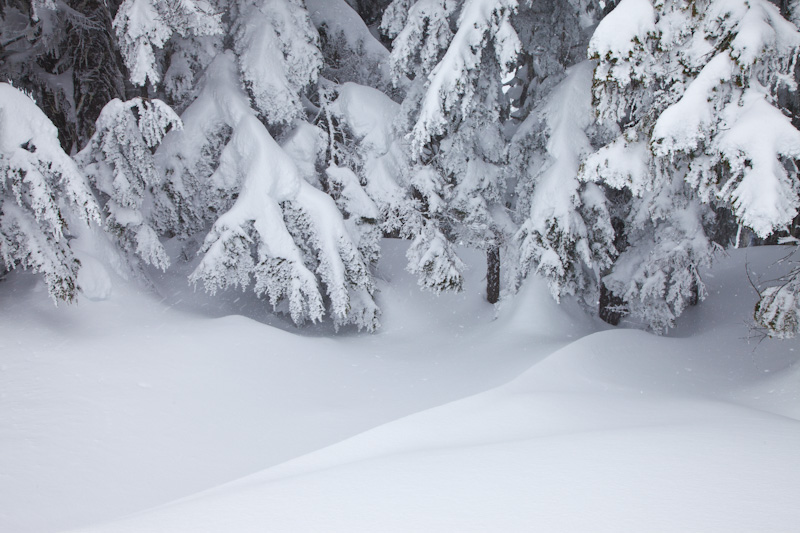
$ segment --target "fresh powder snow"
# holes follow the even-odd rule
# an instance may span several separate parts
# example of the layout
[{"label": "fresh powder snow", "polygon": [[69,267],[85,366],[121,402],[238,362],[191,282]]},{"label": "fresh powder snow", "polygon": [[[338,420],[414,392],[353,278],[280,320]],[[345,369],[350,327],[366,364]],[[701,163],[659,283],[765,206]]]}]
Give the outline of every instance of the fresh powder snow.
[{"label": "fresh powder snow", "polygon": [[800,521],[796,497],[800,490],[800,344],[760,338],[746,327],[756,295],[747,281],[747,270],[774,276],[772,263],[785,253],[781,247],[732,251],[713,271],[706,303],[687,312],[670,336],[602,327],[571,303],[554,304],[543,281],[533,280],[496,316],[480,294],[480,253],[461,253],[470,263],[464,293],[436,296],[417,290],[415,279],[401,268],[407,242],[388,240],[378,271],[383,327],[379,334],[328,337],[325,324],[301,332],[267,312],[251,293],[227,292],[214,298],[187,289],[174,272],[155,276],[157,294],[144,293],[115,277],[108,297],[57,310],[42,295],[45,286],[29,273],[12,274],[0,287],[3,318],[0,416],[5,434],[0,443],[0,529],[7,531],[179,532],[260,531],[529,531],[533,529],[564,531],[789,531]]},{"label": "fresh powder snow", "polygon": [[5,1],[0,18],[0,533],[517,531],[596,532],[782,532],[800,529],[800,233],[800,0],[122,0],[118,2]]}]

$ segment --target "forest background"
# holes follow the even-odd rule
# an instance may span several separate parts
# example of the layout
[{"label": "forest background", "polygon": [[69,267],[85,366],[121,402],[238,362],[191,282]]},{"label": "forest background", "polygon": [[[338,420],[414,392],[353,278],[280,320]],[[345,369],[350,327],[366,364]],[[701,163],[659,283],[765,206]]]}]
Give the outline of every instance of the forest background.
[{"label": "forest background", "polygon": [[[393,0],[221,0],[3,1],[0,22],[0,117],[0,268],[7,272],[19,266],[42,274],[54,301],[74,301],[79,290],[91,291],[93,273],[80,270],[85,249],[123,277],[146,284],[152,268],[166,270],[177,261],[197,261],[188,280],[212,292],[230,287],[251,288],[298,325],[328,318],[335,326],[374,330],[381,324],[374,277],[383,237],[408,238],[407,267],[424,290],[460,291],[465,273],[458,247],[479,249],[487,256],[486,296],[491,303],[512,296],[530,274],[544,276],[556,301],[568,295],[605,320],[666,332],[686,308],[705,298],[702,272],[724,248],[782,242],[797,250],[799,194],[800,106],[797,95],[800,2],[756,0]],[[800,330],[800,269],[791,268],[787,275],[759,288],[755,324],[771,336],[792,337]]]}]

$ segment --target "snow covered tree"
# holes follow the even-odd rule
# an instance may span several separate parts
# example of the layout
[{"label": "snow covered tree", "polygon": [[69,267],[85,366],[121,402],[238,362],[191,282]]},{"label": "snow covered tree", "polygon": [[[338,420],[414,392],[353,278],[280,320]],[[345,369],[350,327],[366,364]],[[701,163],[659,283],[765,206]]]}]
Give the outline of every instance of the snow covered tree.
[{"label": "snow covered tree", "polygon": [[522,124],[512,141],[510,170],[518,175],[519,208],[524,218],[520,228],[514,237],[519,256],[512,274],[516,285],[532,271],[546,278],[553,296],[558,300],[563,294],[578,295],[597,301],[599,273],[610,266],[615,255],[614,233],[603,190],[597,184],[580,182],[579,173],[581,162],[593,149],[592,137],[601,137],[595,126],[591,92],[594,62],[584,61],[569,69],[566,78],[552,89]]},{"label": "snow covered tree", "polygon": [[404,118],[399,126],[407,132],[415,165],[410,182],[426,216],[409,251],[409,269],[419,275],[421,286],[436,290],[461,288],[461,265],[452,247],[454,241],[487,250],[487,298],[494,303],[499,296],[499,249],[504,237],[502,165],[506,157],[502,125],[509,112],[509,103],[503,91],[503,83],[512,72],[520,47],[518,38],[510,20],[517,7],[516,0],[419,0],[413,3],[406,0],[396,0],[387,8],[382,27],[393,38],[392,73],[396,80],[405,75],[414,80],[404,104]]},{"label": "snow covered tree", "polygon": [[[435,0],[394,0],[388,7],[382,20],[382,30],[393,42],[391,61],[391,76],[396,85],[405,75],[413,79],[396,122],[400,135],[407,135],[412,128],[419,105],[427,86],[427,79],[452,40],[451,19],[456,13],[459,4],[452,0],[439,1]],[[449,185],[442,174],[432,163],[439,144],[432,142],[427,147],[424,157],[418,158],[409,171],[409,182],[412,196],[416,199],[420,216],[416,225],[410,228],[413,241],[407,253],[409,271],[418,276],[420,286],[434,292],[462,289],[464,264],[457,255],[452,240],[447,234],[449,228],[446,197],[449,193]]]},{"label": "snow covered tree", "polygon": [[[800,271],[797,267],[797,255],[800,250],[797,239],[797,217],[795,217],[788,236],[780,240],[795,244],[794,251],[780,262],[791,264],[789,271],[772,285],[762,290],[754,314],[755,321],[759,326],[763,327],[770,336],[787,339],[795,337],[800,331]],[[793,124],[797,126],[800,119],[800,93],[795,86],[778,94],[778,103],[785,105],[793,120]],[[784,0],[779,3],[782,13],[798,27],[800,27],[800,2],[793,0]],[[795,83],[797,80],[797,72],[795,68]]]},{"label": "snow covered tree", "polygon": [[586,302],[597,300],[599,272],[608,267],[615,252],[610,218],[602,188],[579,180],[579,169],[584,157],[602,142],[607,132],[596,124],[592,100],[592,76],[594,64],[585,60],[588,39],[599,10],[593,3],[568,0],[540,0],[522,5],[514,21],[523,47],[514,78],[508,84],[515,117],[525,117],[512,138],[506,172],[515,192],[508,202],[512,207],[515,220],[520,226],[509,249],[509,284],[515,288],[532,272],[545,277],[555,298],[559,299],[564,294],[578,295]]},{"label": "snow covered tree", "polygon": [[154,0],[124,0],[119,7],[112,24],[118,39],[119,47],[129,72],[130,79],[135,85],[144,86],[148,81],[155,86],[162,78],[157,52],[162,49],[175,33],[183,37],[190,36],[214,35],[221,32],[221,15],[214,12],[212,5],[204,0],[176,0],[172,1]]},{"label": "snow covered tree", "polygon": [[[276,309],[288,312],[296,323],[321,320],[325,309],[320,283],[324,284],[334,323],[337,327],[351,323],[372,330],[378,326],[378,309],[371,297],[374,287],[369,270],[345,226],[344,221],[332,199],[306,181],[292,157],[275,142],[250,105],[250,100],[238,84],[239,76],[232,53],[217,56],[207,74],[205,90],[223,98],[200,98],[186,110],[191,118],[194,106],[214,105],[200,113],[206,120],[204,125],[222,122],[230,129],[231,134],[220,155],[219,165],[210,179],[219,188],[237,188],[238,196],[231,207],[216,220],[202,248],[203,259],[190,279],[203,282],[209,291],[231,286],[248,287],[253,276],[256,294],[265,294]],[[198,135],[189,119],[185,122],[188,138]]]},{"label": "snow covered tree", "polygon": [[152,219],[158,214],[153,205],[159,201],[162,178],[156,166],[152,151],[160,142],[168,130],[181,127],[180,120],[170,107],[158,100],[147,100],[136,98],[126,102],[114,99],[105,106],[97,121],[95,133],[88,144],[76,158],[99,193],[107,216],[105,222],[107,228],[115,237],[123,250],[138,255],[147,263],[164,270],[169,266],[169,259],[154,228],[158,224]]},{"label": "snow covered tree", "polygon": [[51,297],[55,300],[73,301],[77,293],[77,274],[80,264],[73,256],[68,243],[68,220],[99,221],[98,209],[85,178],[60,146],[56,128],[28,96],[8,84],[0,83],[0,261],[5,271],[19,266],[43,274]]},{"label": "snow covered tree", "polygon": [[[320,47],[323,57],[322,77],[339,84],[351,82],[372,87],[387,92],[393,92],[389,71],[389,51],[373,35],[365,22],[353,8],[344,0],[305,0],[310,17],[320,36]],[[373,17],[379,6],[369,2],[362,2],[362,10],[371,12]],[[373,4],[373,10],[368,9],[367,4]]]},{"label": "snow covered tree", "polygon": [[599,25],[590,44],[590,54],[600,62],[595,72],[595,96],[600,118],[620,126],[621,136],[591,156],[585,165],[583,177],[616,188],[629,190],[632,195],[625,221],[626,246],[603,281],[612,292],[623,299],[628,312],[659,332],[672,325],[685,307],[703,297],[704,290],[698,269],[710,263],[714,248],[706,235],[714,216],[707,204],[728,206],[740,222],[764,237],[790,223],[798,208],[797,175],[792,160],[800,156],[800,135],[775,105],[775,92],[780,85],[792,82],[792,70],[800,37],[796,28],[782,17],[775,6],[765,0],[710,0],[689,2],[682,0],[623,0]]},{"label": "snow covered tree", "polygon": [[185,235],[202,227],[204,221],[214,223],[201,248],[202,259],[190,280],[202,283],[210,291],[233,286],[244,288],[254,282],[255,293],[266,296],[276,310],[288,313],[296,323],[321,320],[327,308],[336,328],[350,324],[373,331],[378,325],[379,310],[373,300],[374,284],[358,235],[350,224],[376,215],[358,211],[350,203],[347,222],[331,196],[314,186],[325,180],[337,182],[343,198],[361,187],[348,187],[355,176],[347,169],[332,168],[319,174],[320,160],[327,144],[324,132],[304,120],[306,109],[314,109],[310,101],[322,61],[316,32],[302,2],[294,0],[247,0],[231,6],[231,50],[220,52],[205,71],[198,94],[182,114],[184,130],[168,135],[157,154],[171,198],[165,206]]}]

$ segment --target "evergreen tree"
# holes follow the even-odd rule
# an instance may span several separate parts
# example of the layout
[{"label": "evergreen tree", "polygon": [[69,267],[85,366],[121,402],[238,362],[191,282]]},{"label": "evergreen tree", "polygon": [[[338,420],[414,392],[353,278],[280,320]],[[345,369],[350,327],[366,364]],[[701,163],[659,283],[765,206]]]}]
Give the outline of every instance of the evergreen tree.
[{"label": "evergreen tree", "polygon": [[604,280],[610,291],[624,300],[628,312],[659,332],[672,325],[683,309],[705,295],[699,269],[710,263],[714,248],[706,233],[714,218],[708,204],[730,208],[739,221],[763,237],[789,224],[798,208],[796,171],[791,161],[800,154],[799,134],[775,105],[776,89],[788,80],[799,42],[797,30],[781,16],[775,6],[764,0],[713,0],[689,2],[681,0],[623,0],[599,25],[590,44],[590,54],[599,61],[595,74],[595,95],[600,118],[620,126],[621,135],[590,157],[585,166],[584,178],[631,192],[631,201],[625,208],[625,247]]},{"label": "evergreen tree", "polygon": [[384,31],[393,38],[392,73],[396,81],[405,75],[414,80],[405,102],[400,128],[408,133],[414,165],[411,184],[425,216],[409,252],[409,269],[420,275],[420,285],[436,290],[460,289],[462,264],[451,246],[456,242],[487,250],[487,298],[494,303],[499,296],[499,248],[504,239],[505,217],[502,204],[504,186],[502,168],[506,158],[502,124],[509,111],[509,103],[503,91],[503,83],[512,72],[520,47],[518,38],[510,20],[517,7],[516,0],[420,0],[414,3],[404,0],[396,0],[388,7],[383,20]]},{"label": "evergreen tree", "polygon": [[[168,135],[156,156],[167,177],[165,185],[171,197],[165,207],[179,228],[178,234],[190,234],[206,221],[214,223],[201,249],[204,258],[190,278],[213,292],[218,288],[248,286],[254,278],[256,294],[266,295],[276,310],[287,312],[297,324],[321,319],[327,307],[337,328],[350,323],[373,331],[378,325],[379,310],[372,298],[374,285],[360,237],[346,222],[333,199],[314,185],[340,180],[340,188],[352,193],[346,182],[354,177],[344,171],[318,172],[325,145],[323,131],[303,120],[314,106],[309,101],[322,61],[316,32],[302,2],[291,0],[242,1],[231,6],[232,49],[218,53],[202,77],[200,92],[183,113],[184,130]],[[350,204],[352,220],[374,217],[374,213],[356,212]]]},{"label": "evergreen tree", "polygon": [[0,262],[5,270],[20,267],[43,274],[50,296],[56,301],[73,301],[77,293],[77,273],[80,265],[71,252],[68,242],[68,221],[99,221],[98,209],[87,182],[74,163],[60,147],[56,128],[28,96],[8,84],[0,83]]},{"label": "evergreen tree", "polygon": [[108,231],[114,235],[123,250],[137,255],[147,263],[164,270],[169,266],[169,259],[154,228],[159,225],[152,219],[159,214],[154,208],[155,204],[166,201],[157,197],[164,191],[161,187],[162,177],[156,166],[152,151],[160,142],[168,130],[181,127],[181,121],[171,108],[159,100],[146,100],[136,98],[126,102],[114,99],[105,106],[96,123],[96,131],[87,146],[76,158],[90,179],[100,198],[107,216],[105,222]]},{"label": "evergreen tree", "polygon": [[598,132],[594,125],[591,91],[594,63],[585,61],[569,69],[566,78],[553,88],[522,124],[512,142],[512,161],[509,168],[521,177],[517,187],[520,198],[519,208],[524,218],[514,240],[518,247],[518,263],[513,273],[516,286],[532,271],[547,278],[552,295],[558,300],[564,294],[581,296],[587,301],[597,301],[599,288],[598,282],[600,273],[611,265],[616,252],[613,242],[614,234],[604,192],[598,185],[579,181],[579,168],[584,157],[591,153],[597,138],[602,138],[602,131]]},{"label": "evergreen tree", "polygon": [[[275,142],[250,106],[250,100],[238,85],[238,75],[233,56],[229,53],[218,56],[207,73],[206,88],[225,98],[212,112],[230,128],[232,133],[221,154],[219,164],[211,178],[211,183],[238,189],[238,196],[231,207],[216,220],[203,246],[203,259],[191,279],[203,282],[208,290],[233,286],[247,287],[255,277],[255,292],[266,295],[276,309],[288,312],[296,323],[321,320],[325,310],[320,285],[324,283],[334,323],[337,327],[351,323],[371,330],[377,327],[378,310],[371,297],[374,288],[370,273],[331,198],[305,181],[293,159]],[[193,125],[186,121],[187,130]]]},{"label": "evergreen tree", "polygon": [[593,3],[564,0],[540,0],[522,6],[514,21],[523,45],[514,80],[509,85],[515,117],[525,117],[512,138],[507,173],[511,182],[516,182],[514,197],[508,201],[520,226],[514,237],[510,273],[511,285],[516,287],[533,271],[547,279],[553,296],[558,299],[564,294],[579,295],[585,302],[598,301],[598,273],[608,267],[615,252],[610,216],[602,188],[578,180],[579,168],[583,160],[608,133],[596,124],[592,104],[592,73],[594,64],[585,60],[585,52],[592,26],[600,12]]}]

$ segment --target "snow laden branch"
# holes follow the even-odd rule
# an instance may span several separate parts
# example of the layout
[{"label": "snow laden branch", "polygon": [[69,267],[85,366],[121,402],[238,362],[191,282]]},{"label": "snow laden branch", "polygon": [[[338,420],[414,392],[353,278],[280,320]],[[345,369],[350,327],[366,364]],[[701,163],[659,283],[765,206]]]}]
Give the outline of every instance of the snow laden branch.
[{"label": "snow laden branch", "polygon": [[67,220],[76,216],[86,222],[100,222],[99,210],[86,179],[73,161],[61,148],[55,126],[26,94],[5,83],[0,83],[0,262],[7,270],[19,266],[43,274],[50,296],[56,301],[74,301],[77,294],[77,274],[80,264],[74,257],[67,241]]},{"label": "snow laden branch", "polygon": [[[483,100],[485,96],[478,82],[481,75],[481,66],[484,52],[492,49],[501,71],[501,79],[505,79],[512,71],[521,45],[509,19],[517,6],[516,0],[469,0],[463,5],[458,21],[458,28],[444,55],[429,76],[426,90],[417,119],[411,134],[413,155],[418,158],[426,144],[434,137],[445,133],[454,108],[458,109],[457,116],[467,117],[480,106],[487,104]],[[423,60],[433,54],[429,53],[423,56]]]},{"label": "snow laden branch", "polygon": [[589,46],[590,55],[599,61],[595,74],[595,98],[600,118],[622,125],[622,134],[586,161],[583,178],[630,192],[631,200],[624,205],[627,242],[605,281],[615,294],[625,299],[628,310],[657,330],[671,326],[684,308],[704,295],[698,268],[710,263],[713,250],[708,236],[715,219],[708,206],[730,210],[739,221],[763,237],[787,227],[800,206],[797,170],[792,161],[800,156],[800,134],[777,106],[777,90],[794,88],[793,75],[800,39],[797,27],[781,17],[777,8],[765,0],[706,0],[687,7],[684,1],[667,0],[653,4],[648,0],[624,0],[599,25]]},{"label": "snow laden branch", "polygon": [[169,259],[160,241],[156,228],[157,224],[154,204],[162,193],[162,177],[156,165],[152,150],[156,148],[168,131],[183,127],[180,119],[169,106],[159,100],[147,100],[136,98],[125,102],[115,98],[104,107],[96,123],[96,131],[88,144],[77,156],[77,160],[99,194],[107,216],[105,222],[108,228],[122,249],[138,256],[147,263],[164,270],[169,266]]},{"label": "snow laden branch", "polygon": [[221,14],[215,12],[211,4],[203,0],[123,0],[112,23],[117,36],[121,52],[133,83],[142,86],[148,81],[155,86],[161,81],[156,51],[163,48],[167,41],[176,33],[183,37],[192,36],[214,35],[221,33]]},{"label": "snow laden branch", "polygon": [[323,291],[330,302],[329,309],[336,327],[352,324],[372,330],[378,326],[379,311],[372,298],[374,287],[368,268],[346,228],[343,218],[332,199],[306,181],[294,160],[271,136],[250,106],[250,100],[238,83],[238,70],[233,52],[218,55],[208,70],[201,94],[185,113],[185,129],[165,142],[165,149],[175,155],[191,154],[177,159],[183,168],[202,161],[191,144],[196,140],[210,137],[210,133],[223,127],[230,132],[229,138],[223,143],[218,166],[210,178],[211,185],[223,190],[235,190],[239,192],[231,207],[216,220],[201,250],[203,258],[190,279],[194,282],[202,282],[209,291],[230,287],[247,287],[254,278],[254,292],[267,297],[276,310],[287,312],[296,323],[321,320],[325,311]]}]

